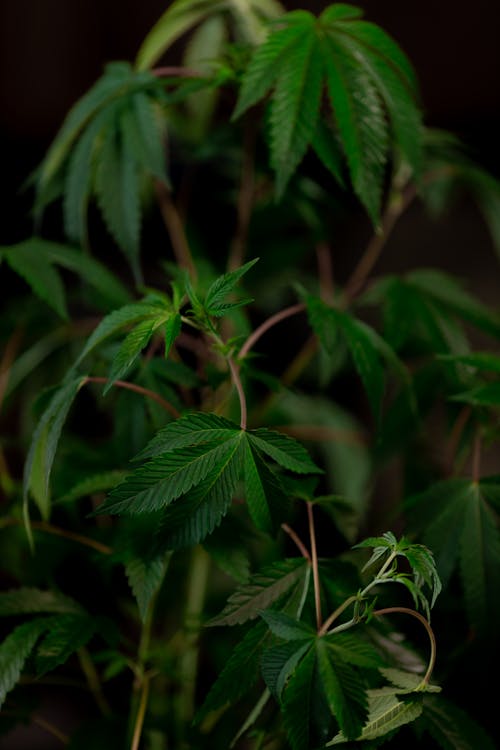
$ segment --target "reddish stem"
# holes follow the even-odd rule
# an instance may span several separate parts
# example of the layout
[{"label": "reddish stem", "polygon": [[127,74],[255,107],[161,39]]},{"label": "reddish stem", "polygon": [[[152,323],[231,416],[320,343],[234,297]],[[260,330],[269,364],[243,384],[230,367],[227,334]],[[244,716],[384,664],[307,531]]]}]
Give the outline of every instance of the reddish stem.
[{"label": "reddish stem", "polygon": [[[132,391],[145,396],[157,402],[163,408],[175,418],[179,418],[181,416],[179,411],[171,404],[156,393],[139,385],[120,380],[116,380],[113,384],[115,386]],[[105,384],[109,382],[108,378],[104,377],[88,376],[85,381],[87,383],[98,383]]]},{"label": "reddish stem", "polygon": [[239,358],[243,359],[250,350],[261,337],[265,333],[276,324],[284,320],[305,310],[307,306],[303,303],[299,303],[284,309],[273,315],[261,324],[248,338],[242,347],[239,353]]},{"label": "reddish stem", "polygon": [[311,562],[311,557],[309,552],[300,538],[294,530],[286,523],[282,523],[281,527],[285,533],[289,535],[296,545],[304,558]]},{"label": "reddish stem", "polygon": [[307,507],[309,529],[311,549],[311,556],[313,575],[315,601],[316,619],[318,631],[321,630],[322,624],[321,602],[320,589],[319,572],[317,551],[313,509],[313,505],[308,502]]}]

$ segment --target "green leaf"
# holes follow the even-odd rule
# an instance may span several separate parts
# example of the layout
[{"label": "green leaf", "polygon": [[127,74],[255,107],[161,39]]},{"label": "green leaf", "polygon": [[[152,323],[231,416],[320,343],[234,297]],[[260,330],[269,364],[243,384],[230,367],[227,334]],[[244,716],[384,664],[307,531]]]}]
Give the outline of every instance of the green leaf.
[{"label": "green leaf", "polygon": [[343,176],[343,165],[344,159],[342,150],[334,132],[322,119],[318,119],[316,125],[316,129],[311,138],[311,145],[320,160],[323,164],[331,173],[339,184],[345,188],[345,182]]},{"label": "green leaf", "polygon": [[199,723],[211,712],[236,701],[256,683],[260,675],[260,667],[259,662],[262,651],[269,639],[269,633],[264,623],[259,622],[251,628],[237,645],[226,662],[224,668],[211,688],[202,705],[195,717],[195,723]]},{"label": "green leaf", "polygon": [[345,152],[354,189],[375,224],[379,222],[379,217],[388,146],[388,128],[379,92],[370,77],[365,73],[357,60],[342,49],[335,38],[325,37],[322,42],[324,46],[324,63],[326,72],[328,93],[339,130],[340,138]]},{"label": "green leaf", "polygon": [[162,428],[135,459],[140,460],[157,457],[174,449],[227,439],[230,434],[235,434],[241,430],[236,424],[218,415],[203,413],[192,413],[184,416]]},{"label": "green leaf", "polygon": [[298,641],[315,639],[316,635],[316,631],[306,624],[282,612],[276,612],[271,610],[267,610],[260,613],[262,617],[274,635],[287,641]]},{"label": "green leaf", "polygon": [[251,517],[257,528],[268,533],[276,533],[279,526],[286,516],[289,506],[289,502],[279,478],[266,464],[261,453],[247,441],[243,455],[243,464],[247,506]]},{"label": "green leaf", "polygon": [[143,92],[137,92],[131,96],[129,105],[124,111],[120,122],[123,140],[130,154],[143,169],[162,182],[169,184],[166,172],[166,158],[164,145],[165,135],[165,129],[162,125],[154,100]]},{"label": "green leaf", "polygon": [[315,651],[312,646],[290,676],[289,680],[284,692],[282,704],[283,720],[290,744],[293,750],[309,750],[311,737],[310,724],[313,711],[312,706],[316,690],[316,681],[315,677],[316,659]]},{"label": "green leaf", "polygon": [[368,716],[367,706],[368,702],[363,682],[357,671],[347,662],[343,660],[339,649],[332,649],[332,645],[322,638],[318,638],[316,642],[316,652],[319,674],[327,702],[343,733],[349,739],[354,739],[358,737]]},{"label": "green leaf", "polygon": [[126,575],[131,589],[136,599],[142,621],[145,622],[151,600],[158,591],[163,581],[170,559],[170,555],[164,553],[156,556],[135,558],[131,560],[126,564],[125,569]]},{"label": "green leaf", "polygon": [[166,359],[169,355],[172,347],[181,329],[181,317],[179,313],[175,313],[167,318],[165,325],[165,350],[164,355]]},{"label": "green leaf", "polygon": [[206,295],[204,305],[206,312],[210,315],[219,315],[224,313],[228,308],[225,302],[227,296],[231,293],[238,282],[255,264],[260,259],[256,258],[233,271],[225,274],[217,279],[209,288]]},{"label": "green leaf", "polygon": [[99,160],[96,172],[96,192],[99,204],[108,229],[129,261],[136,280],[140,279],[139,258],[140,224],[141,218],[139,191],[139,173],[137,163],[131,156],[129,148],[124,140],[119,139],[114,129],[110,128],[107,133],[100,151]]},{"label": "green leaf", "polygon": [[65,294],[60,275],[43,254],[35,252],[28,241],[14,246],[0,248],[0,258],[4,258],[15,273],[19,274],[29,285],[34,293],[43,301],[47,303],[62,318],[67,319],[67,312]]},{"label": "green leaf", "polygon": [[22,587],[9,591],[0,593],[0,616],[15,616],[25,614],[42,613],[82,613],[83,609],[76,601],[58,592],[49,590],[45,590],[29,587]]},{"label": "green leaf", "polygon": [[234,593],[230,596],[225,607],[221,613],[206,624],[210,626],[241,624],[257,617],[265,610],[278,601],[286,594],[291,595],[295,589],[302,587],[308,567],[307,561],[301,558],[292,558],[274,563],[251,577],[248,583],[238,587]]},{"label": "green leaf", "polygon": [[104,318],[94,330],[77,360],[76,364],[80,363],[89,353],[107,339],[128,326],[146,320],[154,320],[168,313],[168,309],[157,304],[150,303],[146,300],[126,305],[112,312]]},{"label": "green leaf", "polygon": [[225,466],[228,459],[236,454],[243,436],[237,433],[228,435],[224,441],[211,442],[179,449],[154,459],[139,468],[122,483],[112,490],[109,496],[96,512],[98,514],[109,513],[113,514],[126,513],[135,514],[160,510],[208,478],[216,466]]},{"label": "green leaf", "polygon": [[23,500],[25,516],[27,518],[29,494],[33,497],[44,519],[48,519],[50,512],[50,494],[49,485],[52,466],[64,423],[74,399],[80,389],[86,383],[86,376],[80,376],[65,383],[55,391],[34,432],[24,468],[23,481]]},{"label": "green leaf", "polygon": [[123,341],[113,360],[109,374],[107,383],[103,391],[104,395],[111,389],[115,382],[123,377],[129,370],[138,358],[142,351],[148,344],[156,330],[162,325],[169,316],[169,312],[165,312],[156,318],[150,318],[139,322]]},{"label": "green leaf", "polygon": [[25,663],[36,643],[46,628],[49,618],[38,618],[16,627],[0,645],[0,709],[3,704],[7,693],[15,686],[18,681]]},{"label": "green leaf", "polygon": [[495,744],[491,737],[464,711],[440,696],[426,695],[424,699],[424,713],[417,723],[424,727],[443,750],[476,750],[480,748],[484,750],[494,750]]},{"label": "green leaf", "polygon": [[498,407],[500,404],[500,383],[489,383],[484,385],[479,385],[465,392],[454,395],[449,400],[457,401],[475,406],[484,407]]},{"label": "green leaf", "polygon": [[175,0],[151,29],[143,41],[136,58],[136,66],[138,70],[145,70],[153,66],[173,42],[212,13],[224,8],[226,4],[223,0],[216,0],[216,2],[209,0]]},{"label": "green leaf", "polygon": [[263,654],[261,662],[262,676],[272,695],[280,702],[287,681],[304,655],[311,648],[310,638],[300,644],[296,641],[292,641],[266,649]]},{"label": "green leaf", "polygon": [[276,173],[276,194],[279,199],[284,193],[287,183],[305,154],[316,129],[322,90],[323,64],[321,52],[317,42],[313,17],[309,15],[307,24],[305,15],[302,31],[289,53],[294,65],[283,65],[279,71],[274,90],[270,112],[271,163]]},{"label": "green leaf", "polygon": [[313,462],[305,448],[294,439],[286,435],[264,428],[259,428],[248,433],[248,437],[250,444],[254,446],[261,452],[266,454],[282,467],[299,474],[317,474],[322,472]]},{"label": "green leaf", "polygon": [[76,651],[87,644],[94,634],[98,626],[98,620],[87,615],[66,614],[51,618],[50,627],[38,646],[35,660],[37,675],[41,676],[61,665]]},{"label": "green leaf", "polygon": [[[423,710],[421,701],[399,701],[395,695],[370,696],[369,703],[369,718],[357,740],[372,740],[394,731],[418,718]],[[346,742],[347,736],[341,732],[325,745],[328,747]]]},{"label": "green leaf", "polygon": [[95,474],[90,475],[79,482],[64,494],[56,499],[53,504],[62,504],[71,503],[84,497],[87,497],[93,494],[110,490],[114,488],[119,483],[123,481],[127,474],[127,472],[119,470],[112,470],[112,471]]},{"label": "green leaf", "polygon": [[[379,670],[389,682],[398,689],[400,693],[404,691],[408,693],[410,692],[422,690],[422,676],[414,673],[406,672],[402,670],[393,668],[383,668]],[[436,685],[427,684],[425,687],[425,692],[440,692],[441,688]]]}]

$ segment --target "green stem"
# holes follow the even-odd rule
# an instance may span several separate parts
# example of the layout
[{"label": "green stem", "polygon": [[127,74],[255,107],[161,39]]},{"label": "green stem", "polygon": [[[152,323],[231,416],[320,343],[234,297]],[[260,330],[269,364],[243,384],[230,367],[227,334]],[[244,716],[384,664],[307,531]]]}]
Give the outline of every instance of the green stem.
[{"label": "green stem", "polygon": [[180,686],[180,691],[177,708],[177,715],[182,735],[184,726],[192,720],[194,714],[195,698],[199,653],[199,637],[201,626],[201,618],[205,600],[210,564],[210,558],[201,545],[193,549],[187,589],[184,622],[184,634],[183,648],[178,667],[178,674]]},{"label": "green stem", "polygon": [[359,599],[359,595],[357,594],[350,597],[341,604],[327,619],[322,626],[318,633],[319,636],[322,636],[326,634],[333,623],[349,606]]},{"label": "green stem", "polygon": [[390,607],[374,611],[372,616],[381,616],[385,614],[400,613],[406,614],[411,616],[418,620],[425,628],[429,638],[431,650],[428,667],[421,684],[422,688],[428,684],[434,668],[436,659],[436,641],[434,633],[427,619],[418,612],[409,608],[401,607]]},{"label": "green stem", "polygon": [[246,398],[241,380],[239,367],[235,363],[233,359],[229,356],[228,362],[233,382],[237,392],[240,404],[240,426],[242,430],[246,430],[247,426],[247,407]]},{"label": "green stem", "polygon": [[311,551],[311,559],[313,574],[313,578],[315,601],[316,621],[318,630],[321,630],[322,624],[321,602],[321,598],[318,561],[315,529],[313,507],[312,503],[307,502],[307,507],[310,541]]},{"label": "green stem", "polygon": [[93,697],[103,716],[110,716],[112,712],[110,707],[103,693],[101,683],[92,658],[86,648],[82,647],[78,651],[79,662],[86,679],[88,686]]},{"label": "green stem", "polygon": [[139,748],[146,711],[149,693],[150,680],[146,675],[142,681],[140,698],[135,720],[131,745],[131,750],[138,750]]}]

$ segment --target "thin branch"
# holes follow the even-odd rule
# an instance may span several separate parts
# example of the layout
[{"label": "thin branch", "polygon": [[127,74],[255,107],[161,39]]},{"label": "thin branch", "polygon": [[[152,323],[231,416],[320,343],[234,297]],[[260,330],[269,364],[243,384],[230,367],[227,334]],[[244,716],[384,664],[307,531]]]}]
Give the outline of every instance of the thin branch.
[{"label": "thin branch", "polygon": [[242,430],[246,430],[247,426],[247,407],[246,398],[241,380],[239,368],[231,357],[227,359],[234,385],[238,394],[240,405],[240,425]]},{"label": "thin branch", "polygon": [[316,619],[318,631],[322,626],[321,601],[318,561],[315,530],[314,520],[313,505],[308,502],[307,505],[308,520],[310,540],[311,550],[311,557],[313,573]]},{"label": "thin branch", "polygon": [[366,445],[367,441],[362,431],[336,429],[323,425],[314,425],[298,424],[296,425],[273,425],[272,429],[292,436],[302,440],[322,442],[328,441],[342,443],[348,445]]},{"label": "thin branch", "polygon": [[320,292],[321,299],[328,304],[332,305],[334,300],[335,286],[333,276],[333,269],[331,249],[327,243],[323,242],[319,242],[316,246],[316,251]]},{"label": "thin branch", "polygon": [[228,271],[232,271],[239,267],[243,264],[246,252],[246,246],[254,199],[255,185],[255,158],[256,128],[254,122],[248,119],[245,124],[240,185],[237,204],[237,222],[235,234],[232,241],[228,262]]},{"label": "thin branch", "polygon": [[292,539],[298,548],[304,558],[308,560],[311,564],[311,557],[309,552],[300,538],[294,530],[286,523],[282,523],[281,527],[286,534]]},{"label": "thin branch", "polygon": [[417,611],[404,607],[390,607],[374,611],[372,616],[381,616],[386,614],[399,613],[407,614],[418,620],[425,628],[429,638],[431,650],[428,667],[426,672],[422,681],[423,686],[427,685],[429,681],[433,671],[436,659],[436,641],[434,633],[427,619]]},{"label": "thin branch", "polygon": [[[112,548],[93,539],[85,536],[53,525],[44,521],[31,521],[31,527],[36,530],[62,537],[94,549],[100,553],[108,555],[112,554]],[[0,520],[0,528],[11,526],[23,525],[23,520],[15,518],[5,518]]]},{"label": "thin branch", "polygon": [[60,741],[64,745],[68,745],[71,739],[57,727],[42,717],[34,714],[31,718],[32,723],[39,727]]},{"label": "thin branch", "polygon": [[140,745],[141,738],[148,701],[150,682],[149,678],[145,676],[142,682],[140,700],[136,716],[132,740],[130,750],[138,750]]},{"label": "thin branch", "polygon": [[91,656],[86,648],[82,647],[77,652],[81,668],[84,674],[90,691],[103,716],[110,716],[112,712],[110,707],[104,695],[99,677]]},{"label": "thin branch", "polygon": [[162,78],[166,77],[179,78],[206,78],[205,74],[199,71],[190,68],[178,66],[160,66],[150,70],[150,72],[157,77]]},{"label": "thin branch", "polygon": [[327,633],[330,627],[333,623],[348,607],[359,599],[359,595],[353,595],[345,600],[327,619],[319,630],[318,635],[321,636]]},{"label": "thin branch", "polygon": [[390,201],[382,219],[380,231],[374,235],[347,282],[344,291],[344,299],[348,302],[355,297],[364,285],[373,268],[377,262],[386,243],[389,238],[398,219],[409,206],[417,195],[415,185],[408,185],[403,191]]},{"label": "thin branch", "polygon": [[[115,386],[130,390],[137,393],[145,396],[155,401],[175,418],[180,418],[180,412],[171,404],[156,393],[141,386],[128,382],[120,380],[116,380],[113,384]],[[99,383],[104,384],[109,382],[108,378],[104,377],[88,376],[85,382],[88,383]]]},{"label": "thin branch", "polygon": [[181,219],[177,209],[172,199],[171,193],[165,184],[157,180],[155,183],[155,189],[160,210],[162,216],[169,235],[175,257],[179,267],[187,269],[191,278],[196,279],[196,271]]},{"label": "thin branch", "polygon": [[265,333],[276,324],[284,320],[305,310],[307,306],[303,303],[299,303],[284,309],[273,315],[265,321],[251,334],[243,345],[239,353],[239,358],[243,359],[250,350],[261,337]]}]

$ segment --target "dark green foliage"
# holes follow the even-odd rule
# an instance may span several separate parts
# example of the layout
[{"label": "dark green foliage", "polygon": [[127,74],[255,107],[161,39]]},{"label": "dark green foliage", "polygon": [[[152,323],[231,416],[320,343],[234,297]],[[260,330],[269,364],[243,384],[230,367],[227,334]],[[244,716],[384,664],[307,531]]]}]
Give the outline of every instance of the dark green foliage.
[{"label": "dark green foliage", "polygon": [[[66,234],[75,247],[37,236],[0,248],[7,292],[1,326],[0,405],[6,428],[0,442],[1,537],[0,648],[0,736],[17,721],[34,724],[70,748],[314,748],[414,748],[431,742],[445,750],[489,750],[496,745],[477,721],[495,730],[485,685],[498,671],[500,556],[500,479],[497,470],[500,316],[450,271],[415,267],[401,273],[381,275],[376,264],[390,235],[395,247],[406,234],[391,231],[411,201],[422,199],[436,216],[464,186],[479,204],[498,245],[500,188],[449,134],[423,129],[416,73],[396,42],[356,7],[337,2],[315,16],[306,8],[288,12],[275,0],[174,0],[143,42],[135,64],[115,62],[72,108],[30,184],[35,188],[36,233]],[[361,202],[368,216],[348,244],[343,232],[359,220],[356,202],[344,200],[337,184]],[[71,719],[62,731],[50,701],[63,690]],[[182,62],[149,69],[175,41]],[[126,287],[127,270],[111,254],[118,245],[134,275],[135,289]],[[362,255],[355,246],[372,222],[375,232]],[[11,279],[32,295],[9,293]],[[151,219],[142,249],[142,218]],[[408,266],[400,246],[397,268]]]}]

